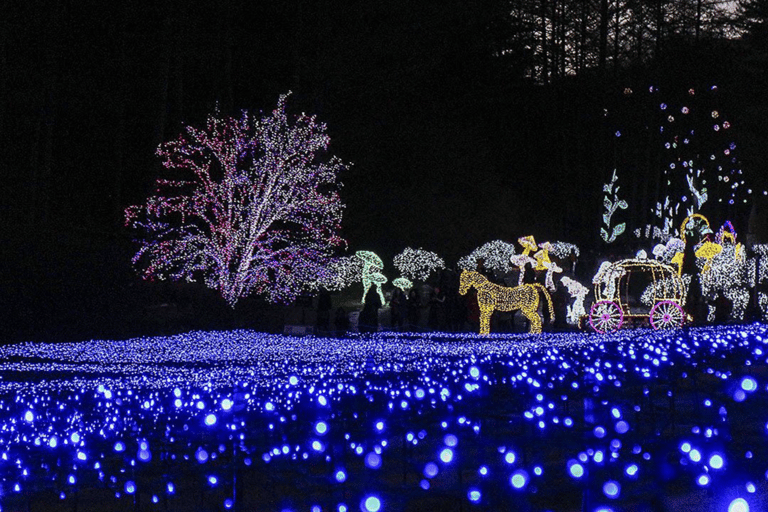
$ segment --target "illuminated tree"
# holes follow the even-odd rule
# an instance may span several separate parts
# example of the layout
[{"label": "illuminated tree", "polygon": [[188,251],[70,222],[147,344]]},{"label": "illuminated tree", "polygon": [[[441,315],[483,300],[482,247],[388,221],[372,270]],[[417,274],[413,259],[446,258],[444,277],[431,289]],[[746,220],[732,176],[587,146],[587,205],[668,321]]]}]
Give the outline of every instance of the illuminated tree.
[{"label": "illuminated tree", "polygon": [[336,157],[321,158],[330,141],[325,125],[304,114],[292,119],[286,114],[287,95],[282,95],[274,112],[259,118],[244,112],[239,119],[210,115],[204,128],[189,127],[178,139],[163,144],[156,150],[174,179],[157,179],[157,195],[150,197],[144,205],[131,206],[125,210],[126,225],[142,232],[141,247],[132,259],[145,279],[203,280],[207,286],[218,291],[233,308],[240,298],[257,293],[274,302],[290,302],[301,292],[316,288],[332,250],[344,243],[338,234],[344,206],[339,197],[338,173],[348,167]]},{"label": "illuminated tree", "polygon": [[415,280],[426,281],[432,273],[445,268],[445,262],[436,253],[422,249],[413,249],[409,247],[394,257],[393,262],[394,266],[401,272],[401,274],[411,280]]},{"label": "illuminated tree", "polygon": [[511,271],[512,265],[510,258],[515,255],[515,251],[514,244],[500,240],[496,240],[484,244],[473,251],[468,255],[460,259],[458,263],[458,267],[464,270],[477,270],[478,260],[482,259],[484,264],[485,269],[503,274]]}]

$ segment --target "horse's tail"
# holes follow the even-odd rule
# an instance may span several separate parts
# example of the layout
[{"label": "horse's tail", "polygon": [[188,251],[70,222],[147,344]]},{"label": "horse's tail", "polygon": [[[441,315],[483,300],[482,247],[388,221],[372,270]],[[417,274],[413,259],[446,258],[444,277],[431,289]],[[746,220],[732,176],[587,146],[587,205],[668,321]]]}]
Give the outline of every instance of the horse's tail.
[{"label": "horse's tail", "polygon": [[548,304],[550,316],[551,321],[554,321],[555,318],[553,305],[550,294],[544,286],[538,283],[534,283],[530,286],[537,288],[540,292],[545,297]]}]

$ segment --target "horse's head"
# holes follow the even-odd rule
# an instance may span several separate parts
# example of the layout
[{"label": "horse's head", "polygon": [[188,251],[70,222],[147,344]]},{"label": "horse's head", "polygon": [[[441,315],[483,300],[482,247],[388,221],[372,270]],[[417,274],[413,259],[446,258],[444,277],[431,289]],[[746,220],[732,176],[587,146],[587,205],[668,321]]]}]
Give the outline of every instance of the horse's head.
[{"label": "horse's head", "polygon": [[479,284],[486,279],[482,275],[475,271],[463,270],[460,277],[460,282],[459,293],[462,295],[466,294],[471,286]]}]

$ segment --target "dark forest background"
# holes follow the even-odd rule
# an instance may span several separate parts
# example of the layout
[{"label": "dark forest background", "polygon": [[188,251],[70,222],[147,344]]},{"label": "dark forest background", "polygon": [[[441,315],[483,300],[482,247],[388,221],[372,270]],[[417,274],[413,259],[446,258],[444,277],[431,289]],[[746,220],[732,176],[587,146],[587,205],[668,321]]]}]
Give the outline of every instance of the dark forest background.
[{"label": "dark forest background", "polygon": [[[628,103],[626,90],[641,91],[653,86],[671,97],[693,88],[718,87],[720,105],[731,121],[741,167],[755,191],[765,190],[768,155],[768,1],[728,3],[699,0],[467,0],[362,2],[321,0],[182,2],[32,0],[4,2],[0,16],[0,213],[0,340],[50,340],[154,333],[175,327],[153,317],[153,308],[183,295],[198,305],[192,327],[226,327],[240,323],[270,330],[271,307],[255,299],[242,302],[234,313],[211,292],[188,285],[141,282],[129,260],[136,248],[123,225],[123,208],[143,202],[162,169],[153,152],[160,142],[177,137],[185,124],[200,125],[215,108],[226,114],[273,109],[279,94],[293,90],[288,108],[314,114],[329,125],[331,152],[355,165],[342,177],[345,203],[344,234],[352,250],[375,250],[387,260],[407,246],[434,250],[451,264],[484,242],[533,234],[540,240],[564,240],[595,251],[606,250],[599,238],[602,186],[617,167],[631,209],[624,216],[630,229],[640,226],[658,198],[642,186],[659,178],[656,149],[624,140],[619,147],[613,132],[624,123],[649,130],[642,104]],[[740,231],[768,241],[760,229],[765,208],[759,198],[747,205],[709,212],[718,222],[729,217]]]}]

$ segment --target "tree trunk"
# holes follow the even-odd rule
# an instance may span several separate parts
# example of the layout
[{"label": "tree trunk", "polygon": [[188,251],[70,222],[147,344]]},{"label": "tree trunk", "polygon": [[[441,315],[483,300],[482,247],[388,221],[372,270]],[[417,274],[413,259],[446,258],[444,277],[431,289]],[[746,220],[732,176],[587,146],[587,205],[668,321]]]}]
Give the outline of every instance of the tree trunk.
[{"label": "tree trunk", "polygon": [[607,57],[608,21],[609,14],[608,9],[608,0],[600,0],[600,22],[599,55],[599,67],[602,72],[605,69]]}]

